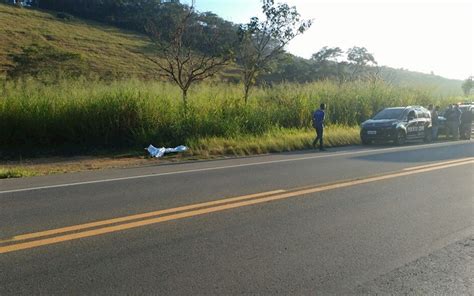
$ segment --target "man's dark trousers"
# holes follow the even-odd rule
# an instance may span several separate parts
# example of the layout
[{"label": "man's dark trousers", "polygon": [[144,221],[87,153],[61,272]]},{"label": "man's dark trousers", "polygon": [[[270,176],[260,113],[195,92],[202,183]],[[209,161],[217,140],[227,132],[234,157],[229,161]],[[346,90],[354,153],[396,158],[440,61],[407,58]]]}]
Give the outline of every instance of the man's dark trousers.
[{"label": "man's dark trousers", "polygon": [[319,139],[319,149],[322,150],[323,150],[323,127],[316,127],[316,134],[317,136],[313,142],[313,147],[316,147],[316,145]]}]

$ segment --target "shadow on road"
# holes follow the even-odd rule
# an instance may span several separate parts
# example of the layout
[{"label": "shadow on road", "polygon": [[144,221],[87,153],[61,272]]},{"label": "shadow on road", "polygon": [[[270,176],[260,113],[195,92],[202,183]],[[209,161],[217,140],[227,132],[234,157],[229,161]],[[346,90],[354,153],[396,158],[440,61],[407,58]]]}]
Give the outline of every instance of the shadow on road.
[{"label": "shadow on road", "polygon": [[[474,148],[471,142],[467,141],[458,145],[439,146],[427,147],[423,149],[411,150],[404,150],[389,152],[381,154],[363,155],[351,157],[351,159],[379,162],[405,162],[412,163],[438,161],[446,161],[470,157],[474,157]],[[373,147],[379,147],[378,145]]]}]

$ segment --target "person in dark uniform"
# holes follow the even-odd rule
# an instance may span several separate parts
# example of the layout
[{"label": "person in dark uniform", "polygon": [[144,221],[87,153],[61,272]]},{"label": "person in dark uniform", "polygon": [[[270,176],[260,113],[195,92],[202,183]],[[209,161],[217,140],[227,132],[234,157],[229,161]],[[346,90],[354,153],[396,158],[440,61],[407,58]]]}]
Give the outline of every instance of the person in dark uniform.
[{"label": "person in dark uniform", "polygon": [[325,104],[321,104],[319,109],[314,112],[313,115],[313,127],[315,128],[316,132],[316,137],[313,142],[312,144],[315,149],[318,141],[319,141],[319,150],[321,151],[325,151],[324,147],[323,146],[323,133],[324,129],[325,111]]},{"label": "person in dark uniform", "polygon": [[453,106],[451,103],[446,110],[444,114],[444,115],[446,119],[446,137],[447,139],[454,138],[455,135],[454,130],[455,115],[454,113]]},{"label": "person in dark uniform", "polygon": [[436,106],[434,109],[432,104],[430,104],[428,110],[429,110],[431,114],[432,124],[432,139],[433,141],[437,140],[438,136],[438,127],[439,125],[438,120],[439,122],[438,116],[439,106]]},{"label": "person in dark uniform", "polygon": [[461,139],[470,139],[471,137],[471,133],[473,118],[473,112],[470,108],[469,105],[462,113],[461,117],[460,134]]},{"label": "person in dark uniform", "polygon": [[452,124],[453,124],[452,128],[454,132],[454,139],[457,140],[459,139],[460,131],[461,120],[462,112],[459,107],[459,104],[455,104],[453,109],[452,118]]}]

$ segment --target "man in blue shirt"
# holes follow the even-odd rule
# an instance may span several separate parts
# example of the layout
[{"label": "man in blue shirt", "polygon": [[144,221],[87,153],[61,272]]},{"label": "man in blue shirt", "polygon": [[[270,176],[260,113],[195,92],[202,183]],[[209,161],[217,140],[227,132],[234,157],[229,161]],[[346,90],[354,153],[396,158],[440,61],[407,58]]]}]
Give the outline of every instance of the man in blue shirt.
[{"label": "man in blue shirt", "polygon": [[316,137],[313,142],[312,144],[315,149],[318,141],[319,141],[319,150],[322,151],[326,151],[323,147],[323,133],[324,127],[325,111],[324,113],[325,108],[325,104],[321,104],[319,109],[314,112],[313,115],[313,126],[316,130]]}]

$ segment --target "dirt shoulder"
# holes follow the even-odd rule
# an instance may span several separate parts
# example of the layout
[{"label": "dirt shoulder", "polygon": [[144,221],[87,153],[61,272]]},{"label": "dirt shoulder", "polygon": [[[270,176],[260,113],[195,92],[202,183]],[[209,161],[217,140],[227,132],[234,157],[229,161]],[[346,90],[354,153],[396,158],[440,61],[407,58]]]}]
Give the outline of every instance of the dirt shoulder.
[{"label": "dirt shoulder", "polygon": [[143,156],[127,155],[95,156],[52,157],[32,158],[17,160],[0,160],[0,178],[20,177],[74,172],[115,168],[120,168],[133,167],[154,164],[176,163],[193,160],[197,160],[200,158],[187,155],[177,154],[166,156],[162,158],[152,158],[144,155]]}]

